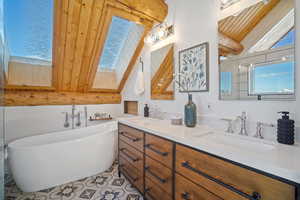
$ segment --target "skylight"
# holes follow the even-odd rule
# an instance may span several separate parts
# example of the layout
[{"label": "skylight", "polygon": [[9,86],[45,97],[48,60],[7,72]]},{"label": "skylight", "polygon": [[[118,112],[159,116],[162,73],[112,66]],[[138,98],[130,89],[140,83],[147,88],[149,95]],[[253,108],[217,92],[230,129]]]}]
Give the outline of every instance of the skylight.
[{"label": "skylight", "polygon": [[[119,17],[114,16],[111,23],[107,39],[106,40],[103,52],[101,56],[100,62],[99,64],[98,71],[103,70],[114,70],[118,67],[120,59],[132,58],[131,57],[130,53],[134,53],[136,47],[143,32],[143,27],[135,23]],[[128,48],[130,46],[129,52],[124,52],[124,48]],[[126,55],[122,54],[126,53]]]},{"label": "skylight", "polygon": [[10,56],[16,57],[33,59],[51,62],[52,58],[52,46],[53,24],[53,0],[8,0],[4,2],[4,10],[5,30]]},{"label": "skylight", "polygon": [[295,43],[295,30],[293,27],[293,29],[288,32],[288,33],[272,46],[272,49],[285,46],[292,45]]}]

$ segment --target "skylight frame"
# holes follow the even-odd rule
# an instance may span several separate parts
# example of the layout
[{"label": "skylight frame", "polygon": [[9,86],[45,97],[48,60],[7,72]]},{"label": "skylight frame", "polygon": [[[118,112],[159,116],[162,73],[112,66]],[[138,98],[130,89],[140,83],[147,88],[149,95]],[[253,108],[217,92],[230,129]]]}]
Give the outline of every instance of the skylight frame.
[{"label": "skylight frame", "polygon": [[[130,12],[125,9],[119,8],[112,4],[108,3],[106,13],[104,17],[102,27],[102,31],[98,41],[99,42],[95,44],[98,49],[93,59],[92,64],[92,68],[88,76],[89,81],[85,88],[85,92],[100,92],[119,93],[121,92],[130,73],[135,65],[137,59],[144,45],[144,39],[153,26],[153,21],[152,21],[145,17],[143,17],[138,13]],[[117,89],[93,88],[93,83],[94,83],[100,59],[104,50],[104,46],[108,35],[109,34],[109,30],[112,20],[114,16],[119,17],[138,24],[143,25],[144,29],[143,33],[130,61],[124,73],[122,78],[119,83]]]}]

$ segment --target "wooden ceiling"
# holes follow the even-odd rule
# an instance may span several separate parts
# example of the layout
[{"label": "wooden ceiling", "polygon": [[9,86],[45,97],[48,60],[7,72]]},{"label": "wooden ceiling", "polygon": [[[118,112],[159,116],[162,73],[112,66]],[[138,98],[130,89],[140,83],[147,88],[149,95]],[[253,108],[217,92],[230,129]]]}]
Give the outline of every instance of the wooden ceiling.
[{"label": "wooden ceiling", "polygon": [[[143,38],[141,38],[140,42],[134,54],[117,90],[93,90],[92,86],[97,70],[98,64],[109,28],[112,16],[119,16],[135,22],[145,26],[145,31],[143,35],[144,38],[155,22],[162,22],[166,17],[168,10],[166,3],[162,0],[62,0],[54,0],[55,4],[54,8],[54,25],[53,60],[52,87],[46,87],[19,86],[9,85],[6,86],[6,94],[7,105],[33,105],[32,101],[26,102],[35,97],[39,99],[35,105],[45,105],[62,104],[71,102],[75,103],[84,104],[84,93],[97,93],[95,97],[94,103],[102,103],[98,100],[105,99],[103,103],[109,103],[110,99],[112,103],[121,102],[120,93],[144,45]],[[65,99],[57,102],[54,98]],[[86,98],[92,98],[93,95],[88,94]],[[92,103],[92,100],[87,100],[86,103]],[[101,93],[106,98],[101,98]],[[112,98],[106,97],[110,94]],[[40,102],[44,100],[48,102]],[[23,98],[17,98],[18,96]]]},{"label": "wooden ceiling", "polygon": [[[266,4],[262,2],[261,2],[250,7],[244,10],[236,16],[231,16],[224,19],[218,22],[219,33],[223,36],[223,40],[224,40],[224,36],[228,37],[228,39],[237,43],[240,43],[253,29],[280,1],[281,0],[270,0],[270,2]],[[231,53],[236,54],[236,51]]]}]

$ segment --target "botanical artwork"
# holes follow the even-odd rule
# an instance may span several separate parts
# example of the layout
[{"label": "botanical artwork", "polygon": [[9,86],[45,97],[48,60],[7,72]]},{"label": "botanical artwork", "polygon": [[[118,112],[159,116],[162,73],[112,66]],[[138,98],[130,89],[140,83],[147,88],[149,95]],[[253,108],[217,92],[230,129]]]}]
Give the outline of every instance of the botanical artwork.
[{"label": "botanical artwork", "polygon": [[208,43],[205,43],[198,45],[188,49],[183,50],[179,52],[179,84],[180,92],[195,92],[208,91],[209,89],[208,71],[209,69],[208,58],[209,60],[208,49]]}]

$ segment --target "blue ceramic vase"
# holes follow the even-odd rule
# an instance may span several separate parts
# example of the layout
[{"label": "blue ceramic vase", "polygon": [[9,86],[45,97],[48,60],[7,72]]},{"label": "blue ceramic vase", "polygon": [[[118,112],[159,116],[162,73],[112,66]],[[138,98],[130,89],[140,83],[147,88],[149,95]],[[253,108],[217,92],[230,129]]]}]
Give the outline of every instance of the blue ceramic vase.
[{"label": "blue ceramic vase", "polygon": [[188,94],[188,102],[185,106],[184,113],[185,125],[188,127],[195,127],[197,122],[197,119],[196,106],[192,100],[192,94]]}]

